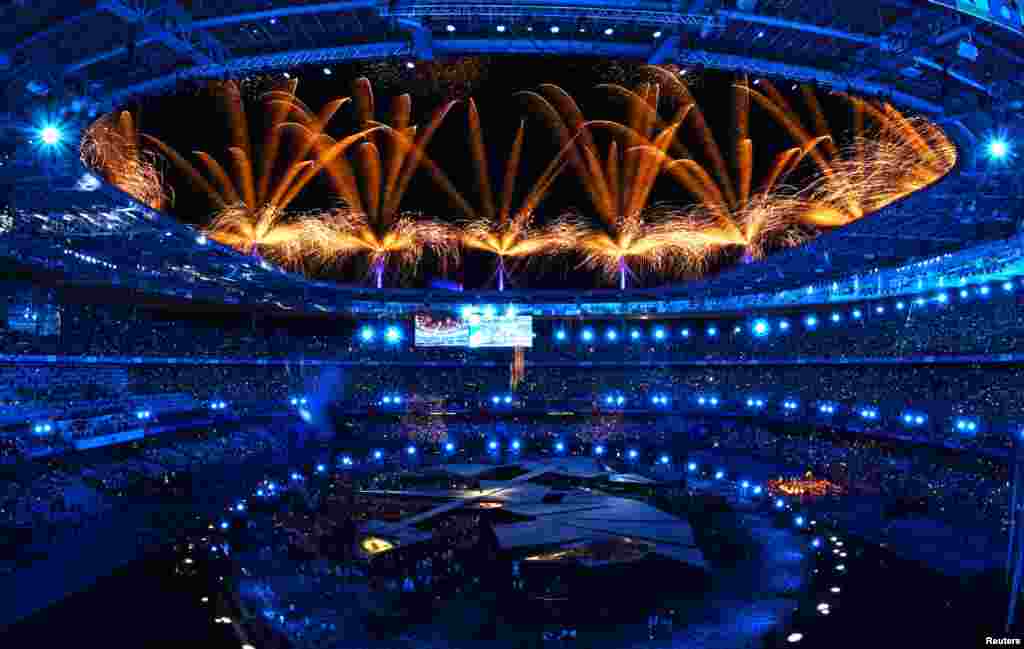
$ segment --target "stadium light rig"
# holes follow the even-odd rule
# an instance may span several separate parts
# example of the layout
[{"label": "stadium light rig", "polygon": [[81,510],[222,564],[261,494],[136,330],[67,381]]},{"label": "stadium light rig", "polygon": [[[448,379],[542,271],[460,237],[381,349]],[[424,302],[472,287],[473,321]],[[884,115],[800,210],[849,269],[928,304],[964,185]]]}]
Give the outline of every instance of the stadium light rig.
[{"label": "stadium light rig", "polygon": [[986,151],[989,158],[994,161],[999,162],[1006,160],[1011,156],[1011,148],[1009,142],[1002,136],[994,136],[987,142]]},{"label": "stadium light rig", "polygon": [[64,134],[61,128],[55,125],[49,124],[39,129],[38,136],[39,140],[43,146],[50,147],[54,147],[60,145],[64,138]]},{"label": "stadium light rig", "polygon": [[962,434],[972,434],[978,431],[980,424],[976,418],[966,417],[959,417],[955,419],[954,426],[955,431]]},{"label": "stadium light rig", "polygon": [[903,413],[901,420],[906,427],[916,427],[923,426],[927,421],[927,416],[922,413],[908,411]]},{"label": "stadium light rig", "polygon": [[394,325],[386,327],[384,336],[387,343],[392,345],[400,343],[403,338],[403,332],[400,327]]},{"label": "stadium light rig", "polygon": [[751,326],[751,332],[756,337],[765,337],[770,333],[771,329],[769,322],[762,318],[754,321]]}]

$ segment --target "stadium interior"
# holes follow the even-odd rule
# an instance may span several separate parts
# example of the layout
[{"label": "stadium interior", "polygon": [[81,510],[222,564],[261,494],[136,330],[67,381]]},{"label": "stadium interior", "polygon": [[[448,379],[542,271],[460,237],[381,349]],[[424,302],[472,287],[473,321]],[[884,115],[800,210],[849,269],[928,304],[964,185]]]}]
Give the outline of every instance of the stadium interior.
[{"label": "stadium interior", "polygon": [[1024,300],[1024,187],[1016,150],[1024,148],[1024,2],[1015,0],[0,0],[0,352],[0,640],[4,646],[199,646],[220,649],[536,649],[1020,646],[1024,543]]}]

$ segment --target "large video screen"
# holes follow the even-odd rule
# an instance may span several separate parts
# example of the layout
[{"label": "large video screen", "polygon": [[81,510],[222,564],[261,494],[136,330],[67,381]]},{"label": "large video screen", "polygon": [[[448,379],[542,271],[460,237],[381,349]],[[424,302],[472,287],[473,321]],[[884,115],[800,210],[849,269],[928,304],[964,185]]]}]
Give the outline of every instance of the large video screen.
[{"label": "large video screen", "polygon": [[514,309],[500,309],[493,307],[474,308],[466,307],[461,310],[458,315],[435,315],[421,314],[416,316],[414,330],[416,346],[425,347],[453,347],[486,348],[532,347],[533,337],[532,315],[519,315]]}]

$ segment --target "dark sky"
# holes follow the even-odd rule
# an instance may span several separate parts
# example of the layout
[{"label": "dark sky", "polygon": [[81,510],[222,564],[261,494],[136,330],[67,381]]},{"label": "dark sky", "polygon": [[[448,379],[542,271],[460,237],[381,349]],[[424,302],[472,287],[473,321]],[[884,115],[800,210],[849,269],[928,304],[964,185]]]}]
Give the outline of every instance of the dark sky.
[{"label": "dark sky", "polygon": [[[474,97],[480,110],[495,192],[504,172],[504,163],[520,120],[527,119],[524,155],[517,188],[528,188],[558,150],[542,120],[530,114],[525,100],[515,97],[516,91],[536,89],[540,83],[556,83],[574,97],[587,118],[625,120],[625,106],[596,85],[611,82],[633,87],[647,77],[637,64],[610,60],[527,57],[492,57],[443,62],[439,67],[422,64],[412,71],[401,60],[333,65],[328,77],[321,67],[291,71],[300,79],[297,95],[315,111],[330,99],[351,95],[352,80],[363,74],[373,80],[379,118],[383,118],[395,94],[411,92],[415,122],[425,124],[432,111],[449,98]],[[168,97],[147,99],[141,108],[140,130],[161,137],[189,158],[192,150],[204,150],[227,165],[228,123],[209,92],[197,87]],[[431,144],[429,154],[475,205],[473,165],[468,151],[467,110],[459,104],[450,113]],[[692,89],[725,155],[731,150],[732,74],[720,72],[691,73]],[[513,284],[538,288],[591,288],[605,284],[591,272],[577,269],[578,261],[570,258],[536,262],[516,274]],[[755,144],[755,184],[776,153],[794,144],[762,110],[751,108],[750,132]],[[568,169],[558,180],[537,213],[541,222],[570,208],[594,214],[578,180]],[[413,182],[402,207],[449,220],[459,217],[442,192],[422,173]],[[200,224],[207,220],[212,209],[204,197],[194,192],[172,168],[167,175],[177,195],[173,213],[183,221]],[[494,273],[494,259],[487,254],[468,253],[459,268],[449,271],[448,278],[473,289],[486,285]],[[849,128],[849,108],[842,100],[818,92],[835,135],[843,141]],[[325,182],[316,181],[292,205],[296,208],[324,208],[334,203]],[[693,199],[670,179],[658,181],[652,202],[690,203]],[[427,259],[415,278],[389,278],[389,285],[423,286],[438,278],[436,265]],[[351,103],[341,109],[327,130],[334,136],[350,133],[356,128]],[[343,283],[365,282],[365,267],[351,265],[325,275]],[[257,102],[248,102],[252,141],[261,141],[261,115]],[[692,129],[683,129],[682,140],[696,157],[702,154]],[[802,103],[789,82],[775,81],[778,88],[798,107]],[[253,100],[266,79],[254,78],[242,83]],[[671,282],[673,278],[646,277],[640,282],[648,286]],[[670,117],[669,107],[663,102],[662,117]]]}]

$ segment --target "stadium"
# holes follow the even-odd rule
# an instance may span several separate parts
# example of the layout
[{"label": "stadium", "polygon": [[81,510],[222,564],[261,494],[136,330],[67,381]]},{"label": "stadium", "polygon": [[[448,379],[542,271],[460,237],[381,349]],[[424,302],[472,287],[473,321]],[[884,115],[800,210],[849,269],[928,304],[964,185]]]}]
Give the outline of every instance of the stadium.
[{"label": "stadium", "polygon": [[2,1],[0,145],[0,637],[10,646],[200,646],[218,648],[688,648],[1020,645],[1024,630],[1019,607],[1024,558],[1024,348],[1024,193],[1016,155],[1024,134],[1024,5],[1018,0],[96,0]]}]

